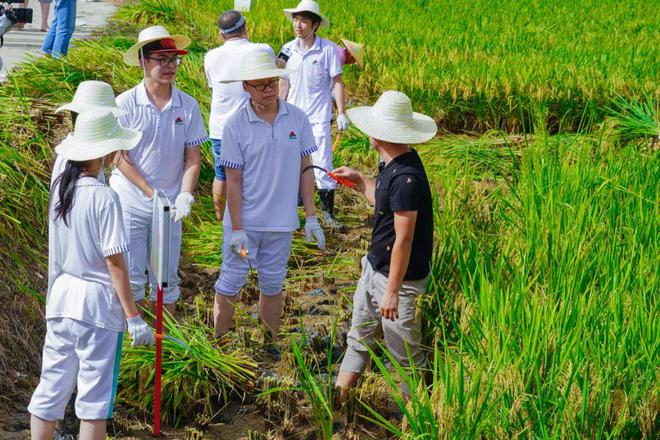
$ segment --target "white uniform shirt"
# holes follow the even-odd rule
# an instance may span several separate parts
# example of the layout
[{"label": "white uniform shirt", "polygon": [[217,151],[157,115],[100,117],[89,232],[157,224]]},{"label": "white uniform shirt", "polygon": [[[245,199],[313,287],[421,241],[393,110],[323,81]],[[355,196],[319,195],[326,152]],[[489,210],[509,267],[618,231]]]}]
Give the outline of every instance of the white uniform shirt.
[{"label": "white uniform shirt", "polygon": [[243,89],[242,82],[220,83],[224,79],[237,77],[240,72],[243,56],[259,51],[269,52],[274,62],[275,58],[273,49],[268,44],[252,43],[245,39],[226,41],[223,45],[207,52],[204,59],[204,69],[208,84],[212,91],[212,98],[209,119],[209,130],[211,138],[221,140],[225,123],[230,116],[247,101],[249,94]]},{"label": "white uniform shirt", "polygon": [[[301,159],[317,150],[310,124],[306,115],[298,108],[280,100],[280,108],[272,126],[257,116],[249,102],[245,104],[230,117],[225,127],[221,155],[221,164],[226,167],[242,171],[242,215],[243,229],[254,231],[289,232],[298,228],[297,204],[300,180]],[[227,207],[225,214],[224,227],[231,227],[230,213]]]},{"label": "white uniform shirt", "polygon": [[306,51],[302,53],[297,39],[283,45],[283,52],[290,53],[286,67],[295,71],[289,75],[290,86],[287,101],[305,111],[312,124],[331,122],[332,116],[332,91],[333,87],[332,78],[342,74],[342,65],[335,44],[316,35],[313,45]]},{"label": "white uniform shirt", "polygon": [[[197,101],[189,95],[179,90],[173,84],[171,101],[161,111],[152,103],[147,94],[144,82],[118,96],[116,102],[127,114],[118,118],[119,122],[123,127],[136,129],[142,133],[142,137],[136,147],[127,152],[130,160],[152,188],[163,190],[170,201],[174,201],[180,191],[183,174],[186,148],[196,147],[208,140],[207,134]],[[119,169],[114,169],[109,182],[114,190],[122,194],[122,200],[131,200],[142,201],[147,197],[122,174]]]},{"label": "white uniform shirt", "polygon": [[123,331],[125,327],[123,309],[114,288],[104,257],[128,251],[128,241],[125,234],[120,203],[117,194],[111,189],[93,177],[81,177],[77,183],[73,206],[67,218],[68,225],[59,217],[56,221],[54,208],[60,200],[55,187],[52,191],[49,213],[49,286],[47,296],[46,319],[59,318],[69,318],[79,320],[98,327],[114,331]]}]

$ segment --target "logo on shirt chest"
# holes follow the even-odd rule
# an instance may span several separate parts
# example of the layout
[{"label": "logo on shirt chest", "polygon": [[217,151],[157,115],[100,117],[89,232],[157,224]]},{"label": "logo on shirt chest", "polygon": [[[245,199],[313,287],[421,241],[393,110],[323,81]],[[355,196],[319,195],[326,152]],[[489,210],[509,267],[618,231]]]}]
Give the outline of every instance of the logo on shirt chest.
[{"label": "logo on shirt chest", "polygon": [[184,125],[183,119],[181,117],[177,117],[174,122],[175,125],[180,126]]},{"label": "logo on shirt chest", "polygon": [[289,134],[289,140],[296,140],[297,138],[297,136],[295,132],[293,131],[292,130]]}]

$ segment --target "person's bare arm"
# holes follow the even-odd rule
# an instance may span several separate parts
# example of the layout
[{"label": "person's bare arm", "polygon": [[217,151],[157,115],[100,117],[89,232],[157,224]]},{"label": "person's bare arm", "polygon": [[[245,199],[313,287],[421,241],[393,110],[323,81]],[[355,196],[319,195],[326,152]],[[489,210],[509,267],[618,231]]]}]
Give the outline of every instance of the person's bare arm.
[{"label": "person's bare arm", "polygon": [[380,307],[381,316],[386,319],[394,320],[398,318],[399,292],[409,264],[417,216],[417,211],[400,211],[394,213],[394,217],[395,241],[392,247],[388,280],[386,291],[381,302]]},{"label": "person's bare arm", "polygon": [[301,196],[303,203],[306,217],[308,217],[316,215],[316,208],[314,200],[314,187],[315,183],[313,170],[311,168],[304,172],[302,171],[311,164],[310,156],[306,156],[302,158],[301,165],[300,188]]},{"label": "person's bare arm", "polygon": [[343,82],[342,75],[338,75],[332,78],[334,95],[335,100],[337,108],[337,115],[345,113],[345,105],[344,86]]},{"label": "person's bare arm", "polygon": [[197,146],[186,148],[185,153],[184,172],[181,187],[181,192],[188,192],[192,194],[195,188],[201,169],[201,156],[200,147]]},{"label": "person's bare arm", "polygon": [[227,203],[230,215],[232,227],[233,230],[243,229],[242,222],[242,171],[226,167],[225,168],[227,180]]},{"label": "person's bare arm", "polygon": [[337,176],[348,180],[356,184],[355,190],[363,193],[369,202],[373,205],[375,205],[375,181],[350,168],[342,166],[332,171]]},{"label": "person's bare arm", "polygon": [[136,316],[139,312],[134,300],[133,295],[130,288],[128,271],[126,265],[123,253],[118,253],[105,258],[107,267],[114,287],[124,311],[125,317],[128,318]]},{"label": "person's bare arm", "polygon": [[128,180],[145,194],[148,198],[152,198],[154,194],[154,190],[138,170],[130,161],[126,153],[120,152],[114,156],[114,164]]},{"label": "person's bare arm", "polygon": [[279,97],[284,100],[286,100],[288,96],[288,93],[290,85],[289,80],[285,78],[281,78],[279,84]]}]

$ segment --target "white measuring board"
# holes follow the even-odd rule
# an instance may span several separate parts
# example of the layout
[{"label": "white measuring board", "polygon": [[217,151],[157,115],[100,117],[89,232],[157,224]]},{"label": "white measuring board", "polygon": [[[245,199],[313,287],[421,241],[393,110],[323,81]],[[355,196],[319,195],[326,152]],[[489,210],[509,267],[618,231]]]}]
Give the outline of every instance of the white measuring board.
[{"label": "white measuring board", "polygon": [[169,265],[170,233],[171,223],[171,206],[169,201],[161,190],[157,190],[153,202],[153,209],[151,243],[151,268],[158,284],[162,288],[166,288],[168,283],[169,275]]}]

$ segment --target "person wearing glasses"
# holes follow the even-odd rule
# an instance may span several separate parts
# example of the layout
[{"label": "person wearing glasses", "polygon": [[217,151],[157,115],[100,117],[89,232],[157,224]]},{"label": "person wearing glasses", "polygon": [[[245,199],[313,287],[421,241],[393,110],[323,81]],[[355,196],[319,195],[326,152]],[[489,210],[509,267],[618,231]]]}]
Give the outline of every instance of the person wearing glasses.
[{"label": "person wearing glasses", "polygon": [[[124,222],[129,244],[127,256],[131,286],[136,302],[142,307],[145,302],[147,277],[144,269],[149,269],[152,220],[152,205],[156,190],[162,190],[167,198],[174,203],[174,222],[170,229],[169,276],[168,284],[164,291],[164,305],[172,315],[175,310],[175,302],[180,297],[179,280],[177,273],[180,254],[182,230],[181,219],[189,215],[194,201],[193,193],[200,173],[201,159],[200,147],[208,138],[198,103],[194,98],[178,89],[174,84],[181,58],[188,53],[185,49],[190,43],[190,38],[180,35],[171,35],[163,26],[152,26],[140,32],[138,42],[125,53],[124,60],[129,65],[142,67],[144,79],[141,83],[117,97],[117,105],[127,113],[118,119],[122,126],[139,130],[143,135],[138,145],[123,158],[118,157],[110,179],[110,185],[119,195],[122,206]],[[150,274],[152,307],[155,303],[156,287],[155,278]]]},{"label": "person wearing glasses", "polygon": [[276,345],[284,295],[282,291],[292,242],[292,232],[299,228],[297,197],[300,190],[306,216],[305,229],[307,241],[314,239],[322,250],[325,246],[325,237],[317,220],[314,199],[314,178],[312,172],[303,172],[310,164],[310,155],[317,150],[308,117],[302,110],[278,98],[280,76],[291,72],[277,67],[270,53],[261,50],[242,57],[240,70],[221,80],[240,82],[250,98],[230,116],[224,128],[220,162],[225,168],[227,179],[227,206],[224,218],[223,241],[223,259],[220,275],[215,285],[214,317],[216,336],[220,337],[231,329],[233,321],[234,305],[251,267],[257,270],[260,293],[259,305],[260,315],[266,331],[265,351],[278,360],[279,354]]}]

